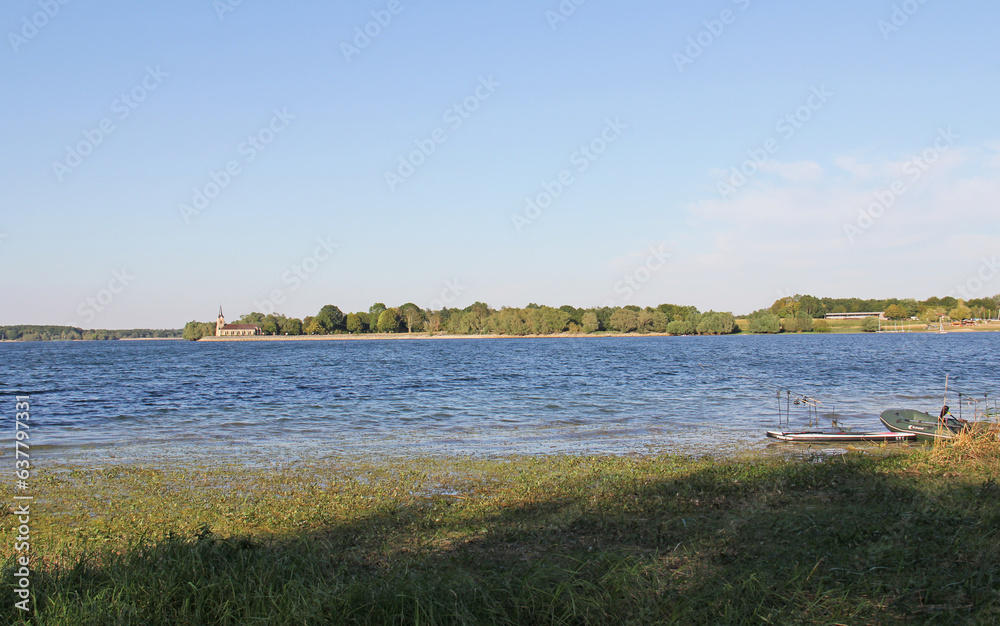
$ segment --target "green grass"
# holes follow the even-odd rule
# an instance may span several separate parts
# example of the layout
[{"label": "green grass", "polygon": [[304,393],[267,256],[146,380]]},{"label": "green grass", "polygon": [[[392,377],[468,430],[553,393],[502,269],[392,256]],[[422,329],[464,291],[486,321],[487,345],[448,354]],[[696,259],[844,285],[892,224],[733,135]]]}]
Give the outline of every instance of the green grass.
[{"label": "green grass", "polygon": [[[1000,618],[1000,489],[994,481],[1000,467],[997,446],[965,441],[956,446],[789,457],[760,454],[744,458],[543,456],[487,460],[466,458],[324,461],[292,466],[160,469],[118,466],[89,470],[45,466],[33,481],[33,588],[37,624],[273,624],[336,623],[411,624],[762,624],[996,623]],[[12,596],[0,606],[0,623],[24,619]],[[12,542],[3,542],[4,581],[13,581]],[[3,517],[8,530],[15,525],[13,515]]]}]

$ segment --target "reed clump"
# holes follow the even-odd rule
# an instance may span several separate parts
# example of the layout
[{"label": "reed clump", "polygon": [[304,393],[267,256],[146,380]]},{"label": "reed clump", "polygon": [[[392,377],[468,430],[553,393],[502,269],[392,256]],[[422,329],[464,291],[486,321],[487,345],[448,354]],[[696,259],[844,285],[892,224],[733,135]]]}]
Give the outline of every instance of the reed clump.
[{"label": "reed clump", "polygon": [[[795,458],[762,454],[721,459],[668,456],[526,456],[499,458],[332,459],[267,467],[141,467],[120,465],[87,469],[49,465],[39,469],[32,532],[32,615],[0,603],[0,622],[50,624],[530,624],[993,623],[1000,619],[1000,491],[995,482],[994,442],[958,440],[945,447],[887,447],[832,454],[805,452]],[[15,554],[10,544],[0,547],[5,580],[12,580]]]},{"label": "reed clump", "polygon": [[1000,470],[1000,423],[992,422],[974,422],[968,427],[955,434],[953,438],[945,440],[938,440],[933,448],[934,458],[941,463],[974,463]]}]

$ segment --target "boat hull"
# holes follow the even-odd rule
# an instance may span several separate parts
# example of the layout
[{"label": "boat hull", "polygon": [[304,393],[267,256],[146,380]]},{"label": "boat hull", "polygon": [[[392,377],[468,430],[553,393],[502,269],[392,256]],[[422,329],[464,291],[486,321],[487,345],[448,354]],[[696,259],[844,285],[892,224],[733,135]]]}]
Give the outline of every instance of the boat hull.
[{"label": "boat hull", "polygon": [[825,432],[821,431],[803,432],[791,432],[767,431],[767,436],[781,441],[801,443],[832,443],[855,442],[885,442],[890,443],[912,441],[918,437],[915,433],[901,432]]},{"label": "boat hull", "polygon": [[953,438],[963,427],[962,423],[950,417],[941,422],[935,416],[913,409],[887,409],[880,414],[880,419],[886,427],[895,432],[913,434],[919,439],[924,440],[947,439]]}]

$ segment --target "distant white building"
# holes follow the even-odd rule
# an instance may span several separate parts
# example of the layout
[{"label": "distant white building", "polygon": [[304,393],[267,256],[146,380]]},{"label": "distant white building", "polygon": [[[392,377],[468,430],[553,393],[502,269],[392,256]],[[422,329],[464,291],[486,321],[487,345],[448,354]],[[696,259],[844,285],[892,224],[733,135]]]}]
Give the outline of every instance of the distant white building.
[{"label": "distant white building", "polygon": [[825,319],[836,320],[857,319],[861,319],[869,317],[876,317],[880,319],[887,319],[884,314],[884,312],[852,312],[850,313],[829,313],[825,315]]}]

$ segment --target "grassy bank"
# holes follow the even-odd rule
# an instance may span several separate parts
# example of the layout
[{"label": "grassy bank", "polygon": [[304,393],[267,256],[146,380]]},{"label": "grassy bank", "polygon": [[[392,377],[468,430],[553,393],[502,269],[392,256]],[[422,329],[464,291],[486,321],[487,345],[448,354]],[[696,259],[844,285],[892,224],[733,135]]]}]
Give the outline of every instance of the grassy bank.
[{"label": "grassy bank", "polygon": [[[1000,489],[994,480],[1000,467],[997,444],[965,444],[946,448],[904,448],[791,458],[765,455],[716,461],[675,457],[531,457],[494,460],[450,459],[323,461],[291,467],[162,470],[119,466],[85,470],[47,466],[34,479],[32,588],[37,603],[36,624],[114,623],[227,624],[270,623],[504,623],[508,624],[665,623],[884,623],[902,619],[922,623],[993,623],[1000,616]],[[10,598],[0,606],[0,622],[11,623],[22,617]],[[4,581],[13,581],[12,542],[3,543]],[[4,517],[8,532],[17,525],[11,514]]]}]

